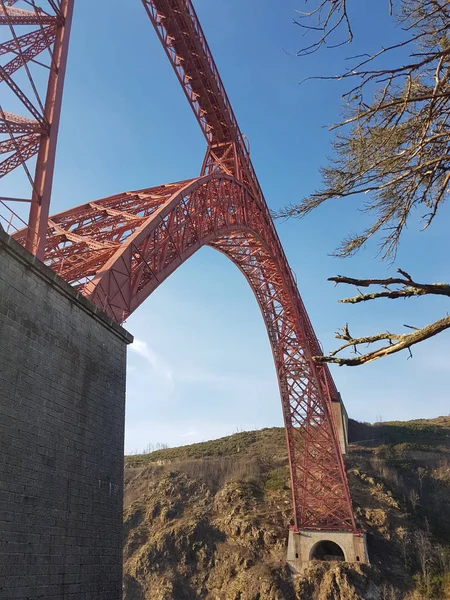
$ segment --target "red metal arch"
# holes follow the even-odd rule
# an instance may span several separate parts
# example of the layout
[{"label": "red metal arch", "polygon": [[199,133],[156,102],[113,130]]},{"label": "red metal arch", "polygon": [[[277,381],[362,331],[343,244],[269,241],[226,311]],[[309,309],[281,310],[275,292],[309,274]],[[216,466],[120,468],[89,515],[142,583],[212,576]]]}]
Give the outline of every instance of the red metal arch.
[{"label": "red metal arch", "polygon": [[[312,362],[312,355],[317,352],[317,342],[265,204],[255,200],[248,188],[231,176],[216,172],[196,179],[117,195],[84,205],[52,217],[49,221],[45,262],[117,321],[122,322],[180,265],[205,244],[223,252],[238,266],[253,289],[265,321],[274,357],[279,383],[290,459],[295,528],[356,530],[346,477],[331,410],[330,380],[328,369]],[[21,232],[15,236],[20,242],[27,232]]]},{"label": "red metal arch", "polygon": [[[9,205],[10,201],[31,203],[28,227],[14,235],[17,240],[103,309],[119,323],[133,312],[162,281],[202,245],[210,245],[227,255],[243,272],[254,292],[265,320],[274,356],[281,392],[291,470],[295,528],[328,529],[356,531],[346,477],[331,410],[331,400],[340,401],[339,396],[327,366],[314,364],[311,357],[321,351],[274,227],[245,142],[191,0],[141,0],[163,46],[207,141],[207,150],[200,178],[122,194],[89,203],[48,218],[50,195],[68,43],[74,0],[41,0],[39,8],[27,0],[0,0],[0,23],[10,35],[0,46],[0,54],[10,57],[0,71],[0,82],[14,93],[28,114],[23,116],[0,110],[0,153],[8,156],[0,165],[0,178],[22,164],[32,186],[31,198],[0,198],[0,221],[17,232],[15,220],[26,224]],[[46,100],[41,102],[37,83],[47,81]],[[45,67],[48,77],[33,78],[32,69]],[[36,171],[32,176],[26,162],[37,154]],[[18,70],[27,73],[16,82],[13,77]],[[30,100],[36,94],[39,106]]]}]

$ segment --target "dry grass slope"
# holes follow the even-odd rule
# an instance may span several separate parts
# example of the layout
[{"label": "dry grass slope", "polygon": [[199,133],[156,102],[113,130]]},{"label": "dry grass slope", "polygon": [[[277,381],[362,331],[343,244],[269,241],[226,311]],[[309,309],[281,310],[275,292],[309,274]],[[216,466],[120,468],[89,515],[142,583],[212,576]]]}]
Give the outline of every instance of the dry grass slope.
[{"label": "dry grass slope", "polygon": [[284,563],[290,508],[289,479],[283,429],[277,428],[239,433],[217,440],[126,457],[125,483],[124,600],[389,600],[450,599],[450,416],[437,419],[374,424],[350,422],[350,450],[346,462],[355,510],[359,523],[367,532],[371,566],[336,563],[315,563],[300,577],[293,580]]}]

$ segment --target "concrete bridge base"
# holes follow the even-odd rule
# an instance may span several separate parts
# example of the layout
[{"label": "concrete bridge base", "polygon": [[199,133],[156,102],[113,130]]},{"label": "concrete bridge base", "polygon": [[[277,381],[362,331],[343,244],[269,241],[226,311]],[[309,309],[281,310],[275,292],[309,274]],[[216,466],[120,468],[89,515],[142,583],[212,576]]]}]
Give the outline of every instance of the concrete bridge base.
[{"label": "concrete bridge base", "polygon": [[289,565],[294,573],[300,573],[312,560],[337,561],[368,563],[368,557],[365,534],[355,534],[351,532],[326,531],[314,530],[302,530],[297,533],[290,529],[289,534],[287,557],[287,561]]}]

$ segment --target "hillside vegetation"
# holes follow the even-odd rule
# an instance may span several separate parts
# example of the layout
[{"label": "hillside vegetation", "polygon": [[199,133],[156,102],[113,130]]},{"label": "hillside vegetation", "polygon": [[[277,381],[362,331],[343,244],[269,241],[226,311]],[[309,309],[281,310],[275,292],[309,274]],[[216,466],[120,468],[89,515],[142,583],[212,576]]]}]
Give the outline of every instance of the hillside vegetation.
[{"label": "hillside vegetation", "polygon": [[372,425],[353,421],[349,423],[350,447],[346,463],[356,517],[366,531],[371,565],[349,565],[345,563],[314,563],[299,577],[293,578],[285,563],[287,528],[291,515],[288,466],[284,430],[280,428],[238,433],[217,440],[126,457],[124,523],[124,600],[389,600],[450,599],[450,416],[435,419],[404,422],[389,422]]}]

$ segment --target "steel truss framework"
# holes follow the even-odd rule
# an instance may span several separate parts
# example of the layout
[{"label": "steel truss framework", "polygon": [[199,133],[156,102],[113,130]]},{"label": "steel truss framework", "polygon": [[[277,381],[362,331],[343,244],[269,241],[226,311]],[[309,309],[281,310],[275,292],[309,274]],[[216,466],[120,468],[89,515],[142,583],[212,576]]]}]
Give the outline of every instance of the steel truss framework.
[{"label": "steel truss framework", "polygon": [[[54,216],[46,221],[45,263],[118,322],[122,322],[179,266],[205,244],[215,248],[233,261],[245,276],[257,299],[268,331],[280,387],[291,473],[294,529],[325,529],[357,532],[343,461],[332,411],[332,401],[339,401],[339,396],[327,366],[314,363],[312,356],[321,351],[285,256],[250,159],[245,139],[241,133],[193,7],[190,0],[141,0],[156,30],[207,140],[207,150],[200,177],[186,181],[120,194],[85,204]],[[13,235],[19,242],[26,245],[29,238],[29,227]]]},{"label": "steel truss framework", "polygon": [[[354,524],[349,493],[331,410],[331,400],[325,368],[316,366],[312,360],[311,353],[317,342],[278,239],[274,232],[266,206],[256,201],[250,190],[230,175],[213,173],[197,179],[121,194],[86,204],[50,218],[46,250],[46,263],[118,322],[122,322],[179,266],[204,245],[209,245],[229,257],[243,273],[253,290],[264,318],[273,352],[280,388],[290,457],[294,506],[294,523],[297,528],[353,530]],[[24,232],[15,237],[22,243],[26,237]]]},{"label": "steel truss framework", "polygon": [[[27,240],[24,245],[39,258],[43,258],[53,176],[54,164],[70,29],[74,0],[17,0],[0,0],[0,31],[7,40],[0,44],[0,91],[3,95],[9,89],[8,103],[20,107],[21,115],[9,111],[2,100],[0,104],[0,156],[0,179],[22,166],[31,188],[30,198],[0,197],[0,225],[9,232],[16,231],[24,225],[28,226]],[[18,213],[17,202],[29,203],[29,217],[25,221]],[[36,165],[34,173],[29,160],[36,156]]]}]

